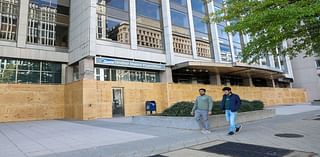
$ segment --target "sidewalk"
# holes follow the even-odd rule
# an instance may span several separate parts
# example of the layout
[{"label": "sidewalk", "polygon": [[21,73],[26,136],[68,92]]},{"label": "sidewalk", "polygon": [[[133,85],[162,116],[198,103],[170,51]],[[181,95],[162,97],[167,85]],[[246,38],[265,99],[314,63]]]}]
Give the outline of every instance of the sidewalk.
[{"label": "sidewalk", "polygon": [[[32,157],[36,156],[47,157],[98,157],[103,156],[107,157],[118,156],[147,156],[159,154],[212,141],[224,141],[237,142],[289,149],[310,152],[314,152],[320,154],[320,136],[319,132],[320,128],[319,121],[312,119],[320,118],[320,107],[314,108],[316,106],[304,105],[303,113],[283,115],[281,113],[298,107],[292,106],[279,107],[280,115],[264,120],[246,123],[241,133],[234,136],[228,136],[225,128],[220,128],[214,129],[212,134],[204,135],[196,131],[174,129],[170,128],[154,127],[130,124],[125,120],[121,120],[117,122],[110,120],[76,121],[61,121],[57,120],[51,121],[41,121],[10,123],[0,123],[0,157]],[[302,138],[284,138],[273,136],[278,133],[295,133],[305,136]],[[307,112],[307,108],[313,108],[313,111]]]}]

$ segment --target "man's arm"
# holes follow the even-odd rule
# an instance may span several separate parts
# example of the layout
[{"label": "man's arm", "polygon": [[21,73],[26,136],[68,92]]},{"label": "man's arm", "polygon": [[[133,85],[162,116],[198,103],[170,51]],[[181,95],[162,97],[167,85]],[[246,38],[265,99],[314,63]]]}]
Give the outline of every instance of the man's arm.
[{"label": "man's arm", "polygon": [[223,95],[223,97],[221,101],[220,108],[221,106],[221,110],[225,110],[224,106],[225,104],[225,95]]},{"label": "man's arm", "polygon": [[193,115],[196,108],[198,104],[198,98],[196,98],[195,102],[192,109],[191,114]]},{"label": "man's arm", "polygon": [[212,96],[211,98],[210,95],[208,100],[209,102],[208,101],[209,107],[209,112],[212,112],[213,104]]},{"label": "man's arm", "polygon": [[239,95],[236,95],[236,110],[238,110],[240,108],[241,102]]}]

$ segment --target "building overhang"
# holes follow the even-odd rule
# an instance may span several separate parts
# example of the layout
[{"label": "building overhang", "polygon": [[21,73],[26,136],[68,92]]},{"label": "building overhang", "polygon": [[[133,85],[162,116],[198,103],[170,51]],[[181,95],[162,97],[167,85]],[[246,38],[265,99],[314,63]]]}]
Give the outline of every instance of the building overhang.
[{"label": "building overhang", "polygon": [[189,61],[187,62],[179,63],[173,66],[173,70],[183,70],[187,71],[198,70],[204,71],[212,73],[217,73],[225,75],[235,75],[247,77],[249,76],[254,77],[273,79],[276,79],[285,77],[285,76],[284,72],[278,69],[272,68],[266,66],[262,66],[252,65],[241,63],[232,63],[234,64],[228,63],[216,63],[212,62],[194,61]]}]

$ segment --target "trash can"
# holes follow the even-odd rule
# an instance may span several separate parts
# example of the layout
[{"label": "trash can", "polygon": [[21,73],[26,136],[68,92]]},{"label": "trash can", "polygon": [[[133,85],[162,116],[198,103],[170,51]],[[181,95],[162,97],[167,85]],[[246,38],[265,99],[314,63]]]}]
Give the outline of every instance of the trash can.
[{"label": "trash can", "polygon": [[154,101],[146,101],[145,105],[146,111],[146,115],[149,111],[150,113],[151,114],[154,112],[156,112],[156,102]]}]

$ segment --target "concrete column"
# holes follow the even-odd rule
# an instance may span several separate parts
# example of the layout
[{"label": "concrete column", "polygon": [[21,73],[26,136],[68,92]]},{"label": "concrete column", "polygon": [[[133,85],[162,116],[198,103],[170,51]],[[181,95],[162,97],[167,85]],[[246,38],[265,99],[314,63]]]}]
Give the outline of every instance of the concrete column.
[{"label": "concrete column", "polygon": [[65,83],[69,83],[73,82],[73,67],[71,66],[66,66],[68,67],[65,67],[64,71],[65,69],[66,73],[64,79],[65,79]]},{"label": "concrete column", "polygon": [[209,78],[210,80],[210,84],[217,85],[221,85],[221,81],[220,74],[210,74]]},{"label": "concrete column", "polygon": [[79,63],[79,74],[80,80],[94,80],[94,64],[93,57],[89,57],[82,59]]},{"label": "concrete column", "polygon": [[269,57],[270,67],[275,68],[274,56],[271,54],[267,57]]},{"label": "concrete column", "polygon": [[[293,71],[290,58],[287,56],[285,56],[286,65],[288,70],[288,74],[290,78],[294,78],[293,73]],[[287,41],[285,41],[283,42],[283,46],[286,50],[288,48],[288,44]],[[292,88],[292,85],[291,86]]]},{"label": "concrete column", "polygon": [[254,87],[253,81],[251,75],[250,74],[246,75],[248,76],[249,85],[250,87]]},{"label": "concrete column", "polygon": [[[211,23],[210,26],[211,38],[212,38],[210,46],[212,43],[213,49],[213,53],[215,53],[211,56],[214,56],[215,62],[221,62],[221,54],[219,41],[218,34],[217,24],[215,23]],[[210,1],[208,4],[208,8],[209,16],[210,14],[215,12],[214,5],[214,1]]]},{"label": "concrete column", "polygon": [[166,67],[166,70],[162,72],[160,72],[160,82],[165,83],[173,83],[172,75],[172,71],[170,67]]},{"label": "concrete column", "polygon": [[163,38],[164,36],[164,44],[166,55],[166,61],[167,65],[174,65],[174,57],[173,42],[172,27],[171,20],[170,5],[170,1],[166,0],[161,0],[162,7],[163,25],[163,29],[164,33]]},{"label": "concrete column", "polygon": [[27,36],[28,22],[28,16],[29,4],[29,0],[20,0],[20,4],[19,9],[20,7],[19,14],[19,19],[17,33],[17,47],[23,48],[26,47]]},{"label": "concrete column", "polygon": [[276,87],[275,82],[274,78],[273,80],[272,78],[272,85],[274,89]]},{"label": "concrete column", "polygon": [[196,42],[195,32],[194,28],[193,17],[192,7],[191,0],[187,0],[188,17],[189,21],[190,33],[191,40],[191,44],[193,56],[194,59],[197,59],[198,55],[197,53]]},{"label": "concrete column", "polygon": [[66,71],[67,67],[66,69],[67,65],[65,64],[60,65],[62,66],[61,69],[61,83],[64,84],[66,83]]},{"label": "concrete column", "polygon": [[95,56],[96,54],[96,42],[97,38],[96,40],[97,26],[97,14],[96,10],[97,4],[96,0],[93,0],[93,2],[92,4],[92,0],[91,0],[90,7],[90,16],[89,35],[90,41],[89,39],[90,56]]},{"label": "concrete column", "polygon": [[130,9],[129,13],[130,15],[130,37],[131,49],[137,49],[137,32],[136,15],[136,1],[134,0],[130,0],[129,3]]},{"label": "concrete column", "polygon": [[[232,59],[232,63],[235,63],[236,62],[235,49],[234,51],[233,41],[233,37],[232,33],[228,33],[229,41],[230,48],[231,52]],[[230,25],[230,22],[227,21],[227,23],[226,21],[227,25]]]}]

